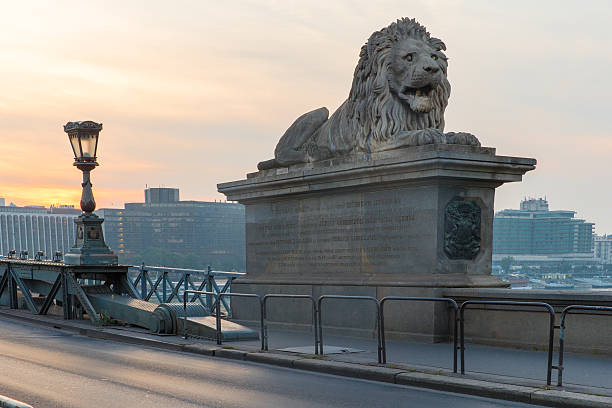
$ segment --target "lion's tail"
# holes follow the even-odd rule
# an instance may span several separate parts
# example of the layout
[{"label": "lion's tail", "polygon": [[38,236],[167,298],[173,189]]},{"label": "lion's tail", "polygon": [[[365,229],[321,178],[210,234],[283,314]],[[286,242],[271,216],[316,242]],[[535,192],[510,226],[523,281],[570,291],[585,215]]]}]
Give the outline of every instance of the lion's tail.
[{"label": "lion's tail", "polygon": [[259,162],[257,166],[258,170],[266,170],[274,168],[281,167],[277,161],[276,159],[271,159],[265,161]]}]

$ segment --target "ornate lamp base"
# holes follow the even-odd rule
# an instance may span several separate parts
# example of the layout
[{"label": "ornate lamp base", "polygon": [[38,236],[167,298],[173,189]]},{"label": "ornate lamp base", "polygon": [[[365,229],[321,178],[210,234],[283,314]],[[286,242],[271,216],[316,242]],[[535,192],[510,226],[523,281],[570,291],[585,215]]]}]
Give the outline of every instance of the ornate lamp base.
[{"label": "ornate lamp base", "polygon": [[65,256],[64,260],[66,264],[77,265],[114,265],[118,264],[118,258],[105,243],[101,226],[104,220],[96,215],[89,213],[84,213],[75,220],[77,226],[76,243]]}]

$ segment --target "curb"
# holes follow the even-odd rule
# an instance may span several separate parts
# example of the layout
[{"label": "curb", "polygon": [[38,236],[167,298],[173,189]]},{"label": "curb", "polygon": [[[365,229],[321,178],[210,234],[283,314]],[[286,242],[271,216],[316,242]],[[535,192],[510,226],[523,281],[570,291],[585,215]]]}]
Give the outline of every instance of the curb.
[{"label": "curb", "polygon": [[[474,395],[482,397],[498,399],[517,402],[529,403],[533,403],[531,394],[539,389],[537,388],[506,384],[463,378],[414,372],[408,373],[400,373],[396,378],[396,383],[406,385],[428,388],[443,391],[448,391],[457,393]],[[554,405],[544,404],[555,407],[569,407],[569,405]]]},{"label": "curb", "polygon": [[[166,342],[102,331],[98,329],[86,329],[56,322],[51,322],[26,316],[17,316],[0,310],[0,316],[69,331],[88,337],[153,347],[155,348],[265,364],[301,370],[396,384],[478,396],[496,399],[561,408],[612,408],[612,397],[566,391],[560,389],[532,387],[492,382],[461,377],[457,375],[439,374],[360,364],[266,352],[252,352],[221,346],[204,344],[188,345],[174,344]],[[18,408],[31,408],[28,404],[14,406]]]},{"label": "curb", "polygon": [[532,403],[556,407],[596,408],[612,406],[612,398],[588,394],[575,393],[561,390],[543,390],[532,393]]},{"label": "curb", "polygon": [[245,357],[247,361],[266,364],[289,368],[295,368],[295,362],[302,359],[302,357],[291,355],[284,355],[272,354],[265,352],[256,352],[252,353],[247,353]]},{"label": "curb", "polygon": [[360,365],[356,364],[333,361],[318,359],[306,359],[295,360],[294,364],[294,368],[311,371],[343,376],[390,383],[395,383],[395,376],[405,371],[399,369],[393,369],[382,367]]},{"label": "curb", "polygon": [[5,408],[33,408],[32,406],[27,404],[7,397],[0,395],[0,407]]},{"label": "curb", "polygon": [[245,358],[248,353],[245,351],[240,351],[242,350],[224,348],[220,347],[215,350],[213,355],[216,357],[226,358],[230,359],[241,360],[246,360],[246,358]]}]

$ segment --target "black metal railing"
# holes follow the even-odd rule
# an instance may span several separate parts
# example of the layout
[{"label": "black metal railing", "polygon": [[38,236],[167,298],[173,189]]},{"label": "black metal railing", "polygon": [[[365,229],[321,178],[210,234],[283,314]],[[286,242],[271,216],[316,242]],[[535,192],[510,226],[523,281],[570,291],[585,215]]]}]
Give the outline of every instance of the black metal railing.
[{"label": "black metal railing", "polygon": [[472,305],[485,305],[529,307],[545,308],[548,312],[550,317],[549,321],[548,336],[548,345],[547,376],[547,385],[551,385],[553,363],[553,348],[555,321],[555,312],[551,305],[541,302],[528,302],[506,301],[469,300],[467,300],[460,306],[460,323],[461,343],[460,347],[461,353],[461,374],[465,374],[465,324],[464,313],[467,306]]},{"label": "black metal railing", "polygon": [[[221,314],[219,304],[224,296],[230,297],[232,296],[239,297],[258,298],[260,314],[260,326],[261,348],[262,352],[264,350],[265,334],[265,323],[263,317],[263,301],[262,297],[256,294],[232,293],[218,293],[206,291],[191,290],[187,289],[185,292],[186,295],[190,294],[199,295],[208,295],[216,297],[215,303],[216,331],[216,341],[218,345],[222,345],[223,341]],[[183,308],[184,312],[183,321],[184,326],[183,329],[183,335],[186,340],[187,338],[187,296],[183,296]]]},{"label": "black metal railing", "polygon": [[[186,339],[188,338],[187,329],[187,299],[189,293],[194,294],[200,295],[215,296],[215,305],[218,301],[219,294],[214,292],[193,290],[187,289],[184,294],[183,299],[183,338]],[[216,315],[216,340],[218,345],[222,344],[221,335],[222,337],[221,327],[221,323],[220,308],[216,307],[217,312]]]},{"label": "black metal railing", "polygon": [[[265,322],[267,316],[266,303],[269,299],[274,298],[302,299],[309,299],[312,304],[312,319],[314,338],[314,351],[315,355],[319,355],[318,344],[318,332],[317,313],[317,309],[316,302],[313,296],[309,295],[291,294],[268,294],[263,297],[263,309],[262,309],[264,317],[263,321]],[[265,342],[263,350],[268,351],[268,336],[267,325],[264,325],[265,329],[264,334]]]},{"label": "black metal railing", "polygon": [[380,299],[380,330],[382,349],[382,363],[387,364],[386,353],[385,327],[384,320],[384,306],[387,301],[413,301],[422,302],[420,301],[429,302],[445,302],[451,305],[454,311],[453,318],[454,327],[453,334],[453,372],[457,373],[457,360],[458,338],[458,305],[453,299],[436,297],[414,297],[392,296],[388,296]]},{"label": "black metal railing", "polygon": [[[565,336],[566,330],[566,317],[572,311],[579,310],[589,312],[584,314],[598,315],[604,313],[612,313],[612,307],[575,305],[568,306],[562,311],[560,326],[555,326],[555,310],[550,304],[542,302],[528,302],[485,300],[467,300],[459,306],[452,298],[387,296],[379,300],[369,296],[322,295],[316,301],[312,295],[289,294],[269,294],[262,296],[254,294],[202,291],[187,289],[184,294],[193,294],[194,298],[204,295],[215,298],[213,307],[216,318],[216,336],[217,344],[221,345],[223,340],[221,321],[221,313],[219,305],[224,297],[248,297],[257,299],[259,304],[261,351],[268,351],[267,303],[270,298],[309,299],[312,304],[314,341],[315,354],[324,355],[322,302],[327,299],[363,300],[375,303],[376,307],[376,328],[378,353],[378,363],[383,364],[387,363],[386,349],[384,306],[388,301],[414,301],[447,302],[453,310],[453,372],[457,373],[457,351],[460,350],[461,374],[465,375],[465,310],[471,305],[488,305],[527,308],[531,307],[544,309],[549,314],[546,381],[547,385],[551,385],[553,368],[558,370],[557,386],[563,386]],[[554,329],[560,329],[559,342],[559,359],[557,367],[552,364],[553,360]],[[188,296],[183,296],[184,318],[184,337],[187,338],[187,323],[186,308]],[[517,309],[507,309],[503,311],[515,312]]]},{"label": "black metal railing", "polygon": [[569,313],[574,310],[578,310],[590,312],[581,314],[597,315],[601,315],[597,312],[604,312],[607,314],[612,313],[612,307],[599,306],[569,305],[562,311],[560,323],[559,346],[559,352],[557,369],[558,371],[557,386],[562,387],[564,368],[563,364],[565,341],[566,323],[566,318]]},{"label": "black metal railing", "polygon": [[378,363],[382,363],[382,349],[380,325],[380,303],[375,297],[367,296],[332,295],[323,295],[318,298],[317,303],[319,338],[319,351],[322,356],[324,354],[323,341],[322,318],[322,300],[327,299],[359,300],[364,300],[374,302],[376,306],[376,325],[375,330],[376,330],[378,346]]},{"label": "black metal railing", "polygon": [[[253,298],[257,299],[259,303],[260,327],[261,349],[264,352],[265,342],[266,341],[265,336],[266,330],[264,318],[264,304],[263,300],[261,296],[257,294],[231,293],[226,292],[224,293],[219,293],[217,303],[221,302],[224,297],[238,297]],[[220,333],[221,329],[220,308],[216,306],[216,316],[218,324],[217,328]],[[216,344],[222,344],[220,339]],[[218,338],[221,339],[222,337],[221,332]]]}]

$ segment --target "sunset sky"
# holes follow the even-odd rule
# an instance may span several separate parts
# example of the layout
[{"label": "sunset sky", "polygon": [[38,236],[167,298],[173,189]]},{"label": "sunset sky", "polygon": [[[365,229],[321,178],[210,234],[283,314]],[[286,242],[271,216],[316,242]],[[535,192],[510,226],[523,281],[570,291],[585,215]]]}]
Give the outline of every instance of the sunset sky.
[{"label": "sunset sky", "polygon": [[517,208],[523,196],[547,196],[552,209],[573,209],[580,217],[596,223],[596,233],[612,233],[612,7],[608,1],[511,1],[240,1],[18,1],[0,0],[0,196],[18,205],[64,203],[77,204],[80,194],[80,172],[73,167],[70,146],[61,125],[76,119],[104,122],[98,153],[101,166],[91,174],[98,207],[122,207],[124,202],[143,201],[145,185],[179,187],[182,199],[220,200],[215,184],[244,178],[246,173],[255,171],[257,162],[272,157],[275,143],[296,117],[323,105],[334,111],[348,95],[360,47],[372,33],[400,17],[414,17],[447,44],[452,95],[446,113],[446,131],[466,130],[478,136],[484,146],[496,147],[499,155],[536,157],[539,167],[526,175],[523,182],[504,185],[497,192],[496,209]]}]

